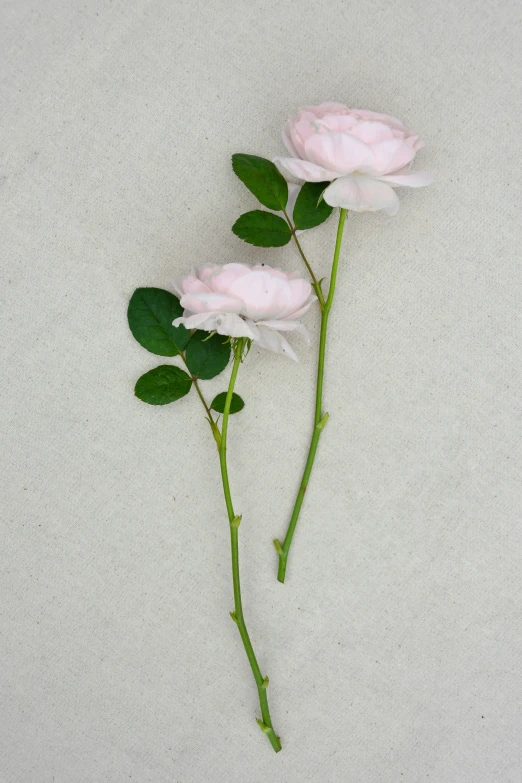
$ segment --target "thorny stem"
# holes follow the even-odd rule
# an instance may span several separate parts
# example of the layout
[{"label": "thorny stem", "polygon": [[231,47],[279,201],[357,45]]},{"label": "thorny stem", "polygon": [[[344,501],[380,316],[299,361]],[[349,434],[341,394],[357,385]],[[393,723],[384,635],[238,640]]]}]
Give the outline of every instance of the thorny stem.
[{"label": "thorny stem", "polygon": [[[346,214],[346,209],[341,209],[331,273],[328,296],[322,309],[318,363],[317,372],[316,399],[314,417],[314,427],[304,471],[287,531],[283,543],[276,539],[274,543],[279,558],[278,581],[284,584],[286,571],[288,555],[313,466],[321,433],[328,419],[328,413],[322,414],[322,402],[326,341],[328,321],[334,297],[337,273]],[[305,261],[313,280],[317,280],[311,271],[307,262]]]},{"label": "thorny stem", "polygon": [[241,338],[233,344],[234,360],[231,376],[227,393],[223,416],[219,450],[219,454],[224,495],[229,520],[230,532],[234,605],[234,610],[231,615],[238,628],[253,674],[257,686],[262,719],[257,719],[258,724],[270,741],[275,752],[281,751],[280,739],[276,734],[272,725],[268,704],[267,695],[268,677],[263,677],[252,646],[244,618],[243,613],[240,583],[239,560],[238,533],[241,517],[235,514],[232,501],[229,483],[226,452],[227,448],[227,434],[230,409],[234,387],[245,346],[245,339]]}]

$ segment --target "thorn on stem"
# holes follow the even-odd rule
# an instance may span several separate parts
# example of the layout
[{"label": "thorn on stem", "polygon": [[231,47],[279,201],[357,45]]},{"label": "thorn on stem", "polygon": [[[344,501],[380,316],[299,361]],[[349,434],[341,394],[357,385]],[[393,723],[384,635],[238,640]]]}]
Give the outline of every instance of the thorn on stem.
[{"label": "thorn on stem", "polygon": [[329,414],[325,413],[323,417],[319,423],[316,426],[317,429],[322,430],[326,424],[329,418]]},{"label": "thorn on stem", "polygon": [[236,624],[237,626],[237,617],[235,612],[234,611],[230,611],[230,615],[232,619]]},{"label": "thorn on stem", "polygon": [[256,719],[256,721],[259,726],[263,732],[263,733],[267,734],[272,733],[273,729],[265,724],[261,719]]},{"label": "thorn on stem", "polygon": [[274,539],[273,542],[275,548],[278,555],[283,555],[284,553],[283,549],[278,539]]}]

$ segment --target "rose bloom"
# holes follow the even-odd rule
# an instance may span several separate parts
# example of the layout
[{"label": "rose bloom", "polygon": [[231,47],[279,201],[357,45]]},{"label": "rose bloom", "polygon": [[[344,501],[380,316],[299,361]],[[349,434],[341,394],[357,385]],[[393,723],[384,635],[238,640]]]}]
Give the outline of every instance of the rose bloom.
[{"label": "rose bloom", "polygon": [[325,102],[317,106],[305,107],[287,121],[283,129],[283,142],[292,156],[273,160],[283,173],[310,182],[331,182],[322,195],[329,205],[360,212],[384,209],[391,216],[399,209],[399,200],[393,188],[400,186],[420,187],[433,183],[433,178],[429,173],[410,171],[417,151],[424,145],[418,136],[404,126],[400,120],[390,116],[365,110],[351,109],[340,103]]},{"label": "rose bloom", "polygon": [[256,345],[287,356],[297,361],[297,356],[281,332],[298,331],[309,342],[307,330],[296,319],[307,312],[312,303],[317,297],[312,294],[311,284],[297,273],[287,273],[263,264],[252,267],[238,262],[221,265],[207,265],[174,282],[174,288],[180,297],[180,302],[184,309],[183,316],[174,320],[173,326],[183,325],[188,329],[200,329],[236,338],[245,337],[254,341]]}]

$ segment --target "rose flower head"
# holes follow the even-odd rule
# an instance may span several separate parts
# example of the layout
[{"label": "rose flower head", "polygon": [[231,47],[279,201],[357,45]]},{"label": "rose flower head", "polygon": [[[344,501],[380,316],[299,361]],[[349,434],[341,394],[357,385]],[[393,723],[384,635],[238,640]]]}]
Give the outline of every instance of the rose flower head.
[{"label": "rose flower head", "polygon": [[199,329],[235,338],[246,337],[261,347],[287,356],[297,361],[297,356],[282,333],[297,331],[310,341],[305,327],[296,320],[307,312],[316,297],[312,292],[311,284],[297,273],[287,273],[264,264],[251,267],[240,263],[230,263],[223,265],[205,265],[183,278],[174,281],[174,288],[180,297],[180,302],[184,310],[183,316],[174,320],[173,326],[183,325],[188,329]]},{"label": "rose flower head", "polygon": [[359,212],[384,209],[391,216],[399,210],[399,200],[394,188],[402,186],[419,187],[431,184],[434,178],[429,173],[412,171],[411,167],[417,151],[424,145],[417,135],[405,127],[401,121],[391,116],[366,110],[352,109],[340,103],[325,102],[318,105],[305,107],[287,121],[283,129],[283,141],[292,157],[275,158],[274,162],[283,173],[310,182],[331,182],[322,195],[329,205]]}]

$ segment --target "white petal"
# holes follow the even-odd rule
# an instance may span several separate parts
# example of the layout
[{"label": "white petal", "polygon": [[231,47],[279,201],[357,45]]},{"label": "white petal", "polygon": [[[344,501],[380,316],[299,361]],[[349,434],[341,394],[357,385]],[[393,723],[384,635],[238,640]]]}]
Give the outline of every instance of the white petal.
[{"label": "white petal", "polygon": [[210,312],[193,314],[189,311],[185,310],[184,315],[174,320],[172,325],[175,327],[182,325],[189,330],[198,328],[207,331],[215,331],[215,320],[218,313],[208,313]]},{"label": "white petal", "polygon": [[295,361],[298,361],[298,357],[286,340],[279,332],[266,328],[259,327],[260,337],[254,342],[258,346],[279,354],[282,354],[287,356]]},{"label": "white petal", "polygon": [[274,163],[283,174],[292,176],[305,181],[314,182],[331,181],[340,175],[308,161],[295,158],[274,158]]},{"label": "white petal", "polygon": [[234,338],[245,337],[252,339],[257,339],[258,331],[255,324],[242,318],[235,314],[231,313],[221,313],[216,316],[214,329],[220,334],[229,336]]},{"label": "white petal", "polygon": [[396,194],[390,186],[380,180],[361,175],[340,178],[330,185],[324,192],[324,199],[331,206],[337,206],[358,212],[384,210],[390,215],[394,215],[398,211],[400,203]]},{"label": "white petal", "polygon": [[427,172],[413,172],[406,174],[392,174],[379,177],[381,181],[397,186],[421,187],[431,185],[434,181],[434,176]]},{"label": "white petal", "polygon": [[290,321],[275,320],[271,321],[262,321],[258,322],[259,328],[263,326],[271,329],[279,331],[297,332],[303,336],[307,344],[310,344],[310,339],[308,331],[304,325],[295,321]]}]

